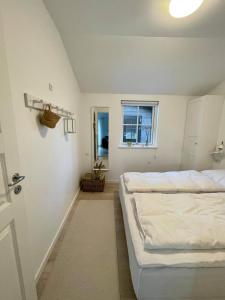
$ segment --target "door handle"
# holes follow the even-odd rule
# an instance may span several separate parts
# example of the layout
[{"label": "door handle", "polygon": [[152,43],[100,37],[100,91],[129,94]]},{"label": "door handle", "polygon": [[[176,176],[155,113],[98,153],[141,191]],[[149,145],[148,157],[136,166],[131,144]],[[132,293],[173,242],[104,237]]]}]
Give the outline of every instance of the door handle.
[{"label": "door handle", "polygon": [[25,176],[20,176],[19,173],[15,173],[12,177],[12,182],[8,184],[8,187],[12,187],[16,185],[20,182],[24,180],[25,178]]}]

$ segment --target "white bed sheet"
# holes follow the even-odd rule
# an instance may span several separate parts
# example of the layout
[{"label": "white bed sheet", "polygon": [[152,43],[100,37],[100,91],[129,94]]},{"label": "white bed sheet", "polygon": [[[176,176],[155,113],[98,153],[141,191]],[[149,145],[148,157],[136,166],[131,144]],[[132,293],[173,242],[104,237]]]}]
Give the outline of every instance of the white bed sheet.
[{"label": "white bed sheet", "polygon": [[[124,184],[122,175],[120,181],[120,197],[123,213],[127,241],[130,267],[134,289],[137,297],[140,300],[194,300],[207,299],[213,300],[218,299],[220,300],[225,299],[225,264],[224,266],[225,253],[220,251],[214,254],[210,253],[204,254],[196,252],[196,256],[191,258],[191,254],[183,253],[181,257],[171,253],[157,254],[151,253],[143,249],[143,244],[134,217],[131,213],[133,208],[131,203],[132,195],[127,193]],[[206,263],[205,267],[200,267],[199,261]],[[198,267],[193,265],[193,261],[198,262]]]}]

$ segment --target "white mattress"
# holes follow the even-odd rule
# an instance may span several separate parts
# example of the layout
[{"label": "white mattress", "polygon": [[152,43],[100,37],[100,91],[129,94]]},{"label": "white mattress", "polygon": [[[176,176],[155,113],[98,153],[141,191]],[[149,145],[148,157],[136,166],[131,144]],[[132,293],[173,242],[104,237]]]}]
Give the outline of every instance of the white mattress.
[{"label": "white mattress", "polygon": [[190,252],[175,253],[172,251],[163,252],[156,251],[155,253],[144,250],[143,243],[136,224],[132,209],[132,194],[128,194],[125,189],[123,179],[121,176],[120,185],[120,196],[123,213],[129,255],[129,259],[132,279],[136,295],[139,300],[169,300],[206,299],[210,300],[217,299],[225,299],[225,251],[210,251],[202,253],[201,251]]}]

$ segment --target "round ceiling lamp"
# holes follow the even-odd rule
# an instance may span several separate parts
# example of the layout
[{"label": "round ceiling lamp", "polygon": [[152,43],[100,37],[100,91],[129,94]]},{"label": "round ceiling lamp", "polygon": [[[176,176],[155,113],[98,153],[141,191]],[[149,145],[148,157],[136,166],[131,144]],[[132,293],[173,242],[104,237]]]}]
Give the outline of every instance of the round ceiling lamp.
[{"label": "round ceiling lamp", "polygon": [[202,4],[204,0],[171,0],[170,2],[169,9],[170,15],[176,18],[182,18],[187,16],[195,12]]}]

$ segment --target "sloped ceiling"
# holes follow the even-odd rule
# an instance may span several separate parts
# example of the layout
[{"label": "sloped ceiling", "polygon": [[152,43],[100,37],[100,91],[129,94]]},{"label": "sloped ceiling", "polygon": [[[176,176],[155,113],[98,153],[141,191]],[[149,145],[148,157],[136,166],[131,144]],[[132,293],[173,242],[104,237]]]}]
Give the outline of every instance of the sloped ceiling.
[{"label": "sloped ceiling", "polygon": [[123,93],[201,95],[208,92],[212,88],[225,79],[225,0],[205,0],[200,9],[191,16],[181,19],[173,19],[168,12],[169,0],[44,0],[47,7],[60,33],[63,40],[82,92],[99,93]]}]

